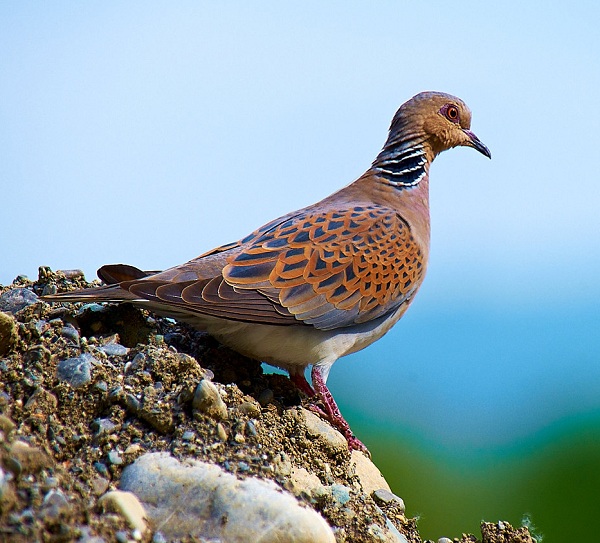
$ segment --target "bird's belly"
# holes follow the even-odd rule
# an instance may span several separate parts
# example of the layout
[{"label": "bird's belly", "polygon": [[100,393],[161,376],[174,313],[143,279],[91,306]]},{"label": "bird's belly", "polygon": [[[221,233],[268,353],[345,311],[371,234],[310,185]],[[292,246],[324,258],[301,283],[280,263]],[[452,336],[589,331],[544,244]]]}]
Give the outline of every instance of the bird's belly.
[{"label": "bird's belly", "polygon": [[395,313],[371,322],[340,329],[324,331],[307,325],[282,326],[237,322],[200,315],[185,319],[191,324],[207,332],[223,344],[244,355],[295,373],[302,370],[309,365],[330,365],[341,357],[361,350],[380,338],[393,326],[406,310],[406,306],[402,306]]}]

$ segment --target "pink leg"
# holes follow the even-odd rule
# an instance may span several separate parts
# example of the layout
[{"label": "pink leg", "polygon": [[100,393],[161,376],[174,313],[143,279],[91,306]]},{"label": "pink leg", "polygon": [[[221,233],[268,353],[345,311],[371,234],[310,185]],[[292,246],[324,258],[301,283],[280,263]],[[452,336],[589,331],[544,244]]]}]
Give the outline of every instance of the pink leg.
[{"label": "pink leg", "polygon": [[301,373],[293,373],[295,374],[290,373],[290,379],[296,386],[296,387],[310,398],[315,397],[315,391],[308,382],[305,377],[303,372]]},{"label": "pink leg", "polygon": [[311,374],[312,381],[316,397],[323,403],[325,410],[324,414],[331,424],[341,431],[347,440],[350,449],[360,450],[370,456],[369,451],[363,443],[355,437],[349,425],[342,415],[331,393],[327,387],[317,366],[313,366]]}]

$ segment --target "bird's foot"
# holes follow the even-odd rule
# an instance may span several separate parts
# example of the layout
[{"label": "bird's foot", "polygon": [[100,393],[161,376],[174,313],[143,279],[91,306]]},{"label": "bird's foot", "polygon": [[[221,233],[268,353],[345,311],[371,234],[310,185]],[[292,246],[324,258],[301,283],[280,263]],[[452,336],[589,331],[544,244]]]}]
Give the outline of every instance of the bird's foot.
[{"label": "bird's foot", "polygon": [[343,434],[347,441],[350,450],[358,450],[362,452],[370,458],[370,453],[367,448],[353,433],[348,423],[342,415],[317,366],[313,366],[311,375],[316,398],[320,400],[324,407],[324,410],[317,406],[311,404],[311,409],[321,415]]}]

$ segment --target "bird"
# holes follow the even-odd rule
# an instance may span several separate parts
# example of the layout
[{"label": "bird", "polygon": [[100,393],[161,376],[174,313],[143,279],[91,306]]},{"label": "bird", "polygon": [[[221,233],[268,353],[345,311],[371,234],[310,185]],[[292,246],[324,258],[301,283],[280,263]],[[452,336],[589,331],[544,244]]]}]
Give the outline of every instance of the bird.
[{"label": "bird", "polygon": [[[274,219],[239,240],[214,248],[187,262],[159,272],[146,272],[127,264],[106,265],[97,270],[103,286],[44,296],[45,301],[62,302],[86,301],[105,302],[126,302],[187,323],[214,336],[219,342],[246,356],[286,370],[297,387],[312,399],[314,408],[345,436],[350,450],[369,451],[355,435],[342,415],[326,383],[331,367],[339,358],[365,348],[386,334],[411,305],[425,277],[430,245],[429,174],[431,163],[441,152],[459,146],[471,147],[490,159],[492,153],[471,130],[471,111],[461,99],[446,93],[429,91],[417,94],[400,106],[392,120],[385,145],[365,173],[353,182],[316,203]],[[311,386],[304,372],[311,365]]]}]

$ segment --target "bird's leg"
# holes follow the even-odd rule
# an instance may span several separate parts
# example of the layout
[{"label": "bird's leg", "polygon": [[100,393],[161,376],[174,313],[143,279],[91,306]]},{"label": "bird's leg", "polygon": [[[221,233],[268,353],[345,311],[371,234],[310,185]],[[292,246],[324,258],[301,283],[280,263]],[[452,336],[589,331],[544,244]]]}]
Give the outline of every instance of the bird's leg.
[{"label": "bird's leg", "polygon": [[312,398],[316,395],[315,391],[308,382],[305,377],[303,372],[299,373],[294,373],[290,372],[290,379],[296,386],[296,387],[310,398]]},{"label": "bird's leg", "polygon": [[354,449],[359,450],[370,456],[368,449],[359,439],[355,437],[349,425],[342,415],[337,405],[322,376],[318,366],[314,365],[312,369],[311,376],[312,381],[316,397],[323,403],[325,409],[323,414],[327,420],[343,434],[347,441],[350,449]]}]

